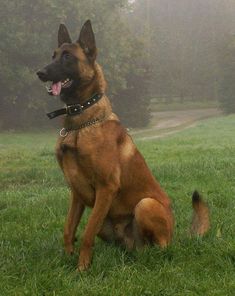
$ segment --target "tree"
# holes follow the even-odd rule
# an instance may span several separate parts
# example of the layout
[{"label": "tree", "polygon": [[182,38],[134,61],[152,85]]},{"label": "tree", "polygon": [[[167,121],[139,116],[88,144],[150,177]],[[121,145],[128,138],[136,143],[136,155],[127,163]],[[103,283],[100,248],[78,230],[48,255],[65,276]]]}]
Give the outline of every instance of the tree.
[{"label": "tree", "polygon": [[[2,3],[0,15],[3,24],[0,29],[0,52],[1,56],[0,65],[0,85],[1,89],[0,110],[0,127],[18,127],[41,126],[45,121],[44,109],[58,108],[58,102],[49,98],[37,78],[35,72],[49,61],[53,51],[57,44],[57,32],[59,23],[64,22],[70,30],[75,41],[83,23],[88,19],[92,20],[93,25],[96,36],[99,51],[98,60],[102,66],[104,66],[105,75],[109,83],[109,94],[114,95],[121,94],[123,89],[126,89],[129,84],[127,80],[133,68],[132,53],[132,48],[138,48],[139,44],[136,38],[130,37],[131,35],[126,26],[120,17],[121,13],[129,9],[129,4],[128,0],[112,0],[108,1],[102,0],[68,0],[65,6],[65,2],[60,0],[45,0],[33,2],[28,0],[14,0]],[[120,96],[120,100],[126,99]],[[116,111],[120,114],[120,109]],[[138,52],[142,49],[139,47]],[[136,69],[136,73],[140,70]]]},{"label": "tree", "polygon": [[137,0],[134,4],[130,24],[132,28],[144,41],[147,51],[147,55],[151,68],[152,78],[150,79],[151,91],[153,97],[164,98],[169,102],[176,98],[182,101],[187,100],[216,100],[218,97],[218,77],[220,76],[217,55],[218,48],[229,33],[234,32],[235,21],[234,17],[235,9],[234,1],[230,0],[164,0]]}]

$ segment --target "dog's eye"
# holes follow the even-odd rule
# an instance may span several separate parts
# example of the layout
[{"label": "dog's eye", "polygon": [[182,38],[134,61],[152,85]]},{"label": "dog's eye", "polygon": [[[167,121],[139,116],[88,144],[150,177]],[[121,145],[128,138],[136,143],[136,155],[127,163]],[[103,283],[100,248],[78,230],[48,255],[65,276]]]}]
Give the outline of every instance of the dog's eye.
[{"label": "dog's eye", "polygon": [[67,52],[63,53],[63,57],[62,55],[63,59],[65,59],[66,60],[70,58],[71,56],[71,54]]}]

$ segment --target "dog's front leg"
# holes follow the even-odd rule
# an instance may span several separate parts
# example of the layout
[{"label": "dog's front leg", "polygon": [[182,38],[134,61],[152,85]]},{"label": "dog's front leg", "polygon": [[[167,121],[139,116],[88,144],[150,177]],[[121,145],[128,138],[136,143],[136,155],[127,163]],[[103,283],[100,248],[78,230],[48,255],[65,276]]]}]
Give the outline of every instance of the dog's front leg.
[{"label": "dog's front leg", "polygon": [[113,200],[117,191],[117,190],[108,187],[99,188],[97,191],[95,204],[90,216],[84,232],[83,238],[80,250],[80,254],[79,258],[78,269],[79,271],[83,271],[88,268],[91,261],[92,255],[92,250],[94,243],[95,237],[100,230],[103,224],[105,218],[109,210]]},{"label": "dog's front leg", "polygon": [[84,205],[79,198],[78,194],[72,190],[71,195],[71,202],[67,218],[64,229],[64,242],[65,252],[71,255],[74,251],[74,243],[76,230],[78,225],[80,221],[85,208]]}]

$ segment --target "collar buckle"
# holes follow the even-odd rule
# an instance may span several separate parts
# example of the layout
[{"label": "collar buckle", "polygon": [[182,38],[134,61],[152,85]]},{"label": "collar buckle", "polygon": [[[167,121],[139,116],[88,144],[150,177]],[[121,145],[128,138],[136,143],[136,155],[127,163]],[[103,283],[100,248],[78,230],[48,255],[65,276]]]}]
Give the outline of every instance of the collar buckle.
[{"label": "collar buckle", "polygon": [[79,104],[74,104],[76,105],[69,105],[66,107],[66,111],[68,115],[72,115],[81,114],[83,111],[83,106]]}]

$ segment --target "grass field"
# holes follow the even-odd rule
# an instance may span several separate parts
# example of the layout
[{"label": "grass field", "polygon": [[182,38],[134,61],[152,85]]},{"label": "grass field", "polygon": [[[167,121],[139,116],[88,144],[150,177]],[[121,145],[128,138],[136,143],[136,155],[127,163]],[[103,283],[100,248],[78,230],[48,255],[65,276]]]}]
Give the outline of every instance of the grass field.
[{"label": "grass field", "polygon": [[[172,245],[165,250],[154,247],[130,253],[116,247],[107,245],[97,238],[93,262],[89,271],[81,274],[76,273],[77,255],[70,257],[63,254],[62,230],[68,206],[68,191],[54,156],[54,145],[57,133],[0,133],[1,144],[0,150],[0,295],[42,295],[127,296],[180,295],[235,295],[235,115],[200,121],[196,127],[188,129],[166,138],[153,141],[138,141],[137,145],[145,157],[154,174],[171,197],[176,218],[175,236]],[[212,229],[203,239],[195,238],[189,239],[187,231],[190,223],[191,211],[191,193],[196,188],[202,192],[211,209]],[[86,214],[78,231],[79,238],[87,218]],[[81,240],[77,240],[77,249]]]}]

